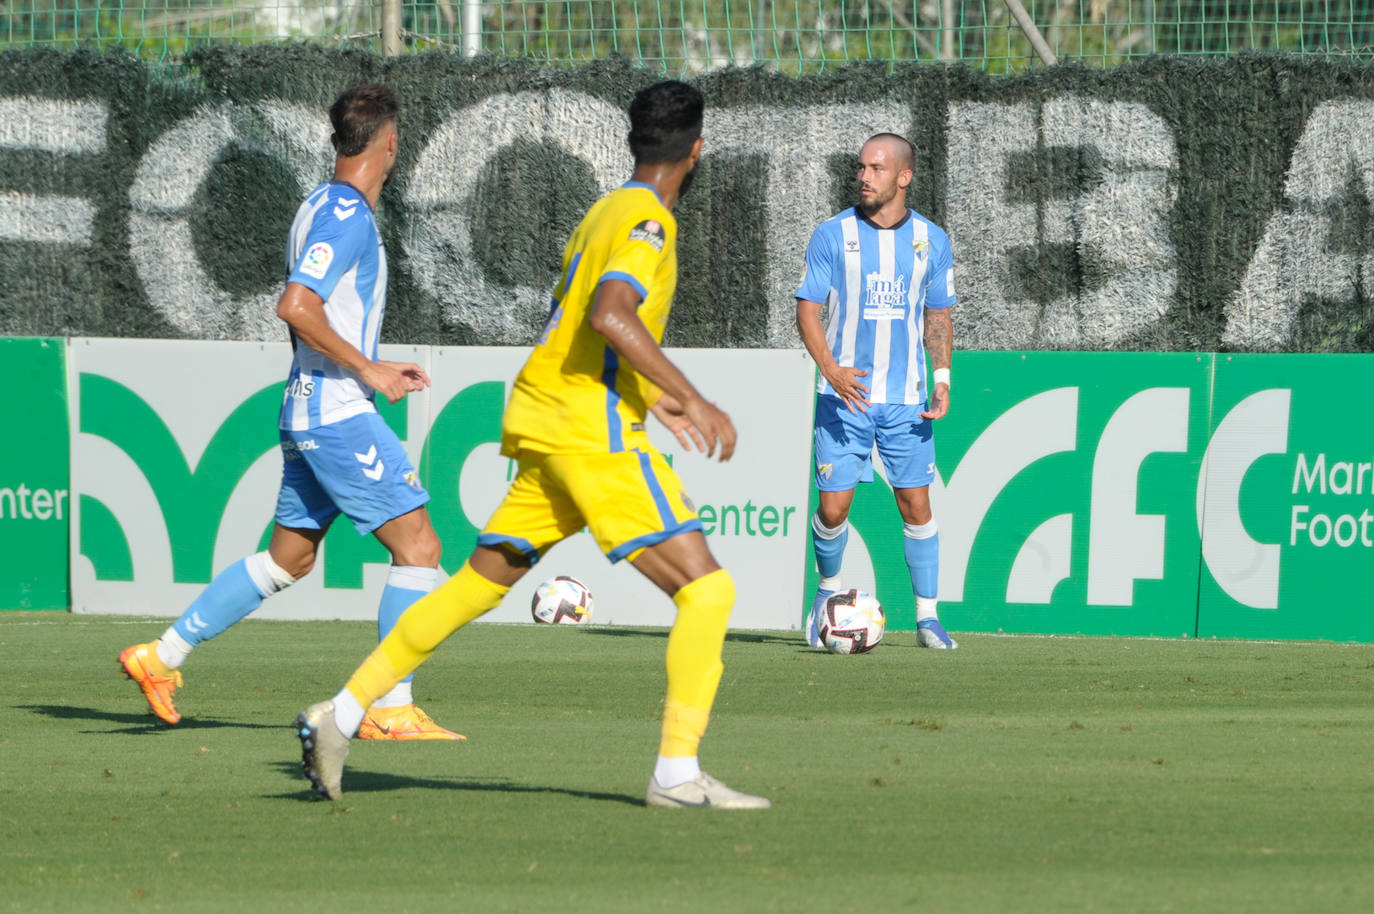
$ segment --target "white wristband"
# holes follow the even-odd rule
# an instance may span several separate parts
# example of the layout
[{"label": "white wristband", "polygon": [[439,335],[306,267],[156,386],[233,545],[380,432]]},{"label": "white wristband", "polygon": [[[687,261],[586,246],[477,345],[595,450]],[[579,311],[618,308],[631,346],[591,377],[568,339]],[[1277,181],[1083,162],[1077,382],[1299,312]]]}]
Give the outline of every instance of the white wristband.
[{"label": "white wristband", "polygon": [[932,385],[943,383],[948,389],[950,382],[950,368],[936,368],[931,372]]}]

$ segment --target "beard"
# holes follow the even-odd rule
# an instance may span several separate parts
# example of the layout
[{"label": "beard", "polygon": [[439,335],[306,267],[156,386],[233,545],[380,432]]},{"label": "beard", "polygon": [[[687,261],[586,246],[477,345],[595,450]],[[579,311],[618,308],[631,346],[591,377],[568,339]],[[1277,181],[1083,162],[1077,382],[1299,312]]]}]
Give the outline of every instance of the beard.
[{"label": "beard", "polygon": [[859,204],[859,208],[867,215],[871,216],[879,211],[895,198],[900,188],[894,186],[886,194],[875,188],[870,196],[866,201],[861,195]]}]

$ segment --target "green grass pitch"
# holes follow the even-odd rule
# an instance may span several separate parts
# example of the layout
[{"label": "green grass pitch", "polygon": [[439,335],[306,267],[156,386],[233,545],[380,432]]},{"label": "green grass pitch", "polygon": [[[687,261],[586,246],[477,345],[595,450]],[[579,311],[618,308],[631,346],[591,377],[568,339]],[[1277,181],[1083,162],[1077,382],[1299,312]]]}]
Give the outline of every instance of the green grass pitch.
[{"label": "green grass pitch", "polygon": [[290,722],[304,704],[331,695],[370,648],[375,629],[364,623],[246,622],[197,652],[185,667],[181,726],[166,729],[147,714],[136,687],[116,676],[116,652],[160,633],[166,622],[0,613],[0,911],[25,911],[915,912],[1325,912],[1374,910],[1374,645],[963,636],[956,654],[918,650],[910,633],[897,633],[870,655],[843,658],[808,650],[795,634],[734,632],[725,646],[726,670],[702,757],[707,769],[735,787],[771,797],[774,809],[758,813],[644,809],[641,799],[657,745],[665,630],[474,625],[453,637],[417,675],[417,696],[437,720],[469,735],[465,744],[354,744],[341,802],[325,804],[308,795]]}]

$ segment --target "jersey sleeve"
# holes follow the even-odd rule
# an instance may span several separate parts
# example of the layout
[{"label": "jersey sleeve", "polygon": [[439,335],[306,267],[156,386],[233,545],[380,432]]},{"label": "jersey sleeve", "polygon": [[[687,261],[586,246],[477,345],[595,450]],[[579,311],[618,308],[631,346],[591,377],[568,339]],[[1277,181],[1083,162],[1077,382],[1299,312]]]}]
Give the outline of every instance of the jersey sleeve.
[{"label": "jersey sleeve", "polygon": [[806,250],[801,276],[796,294],[796,298],[821,304],[826,302],[833,287],[832,270],[834,246],[828,233],[822,225],[814,231]]},{"label": "jersey sleeve", "polygon": [[344,274],[358,263],[369,235],[367,218],[360,209],[366,204],[355,198],[353,207],[344,206],[342,198],[338,203],[325,203],[313,223],[287,280],[307,287],[324,299],[328,299]]},{"label": "jersey sleeve", "polygon": [[931,269],[927,272],[925,307],[936,309],[949,308],[957,302],[954,279],[952,248],[947,235],[942,232],[935,239],[937,243],[933,245]]},{"label": "jersey sleeve", "polygon": [[649,289],[666,247],[671,241],[668,226],[661,220],[642,214],[625,219],[617,229],[612,249],[596,285],[609,280],[620,280],[631,284],[643,299],[648,297]]}]

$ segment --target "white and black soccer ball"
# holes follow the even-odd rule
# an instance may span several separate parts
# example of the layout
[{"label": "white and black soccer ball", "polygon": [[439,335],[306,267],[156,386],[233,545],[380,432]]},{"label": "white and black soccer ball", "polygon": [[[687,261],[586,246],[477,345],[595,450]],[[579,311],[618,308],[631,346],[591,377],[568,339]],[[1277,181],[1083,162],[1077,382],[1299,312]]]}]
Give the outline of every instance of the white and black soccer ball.
[{"label": "white and black soccer ball", "polygon": [[532,599],[531,612],[535,622],[551,624],[584,624],[590,621],[593,608],[593,598],[588,588],[581,581],[569,576],[560,576],[539,584]]},{"label": "white and black soccer ball", "polygon": [[852,589],[835,594],[827,601],[818,624],[819,635],[826,649],[836,654],[855,654],[868,652],[880,643],[885,633],[885,615],[878,600],[868,593]]}]

